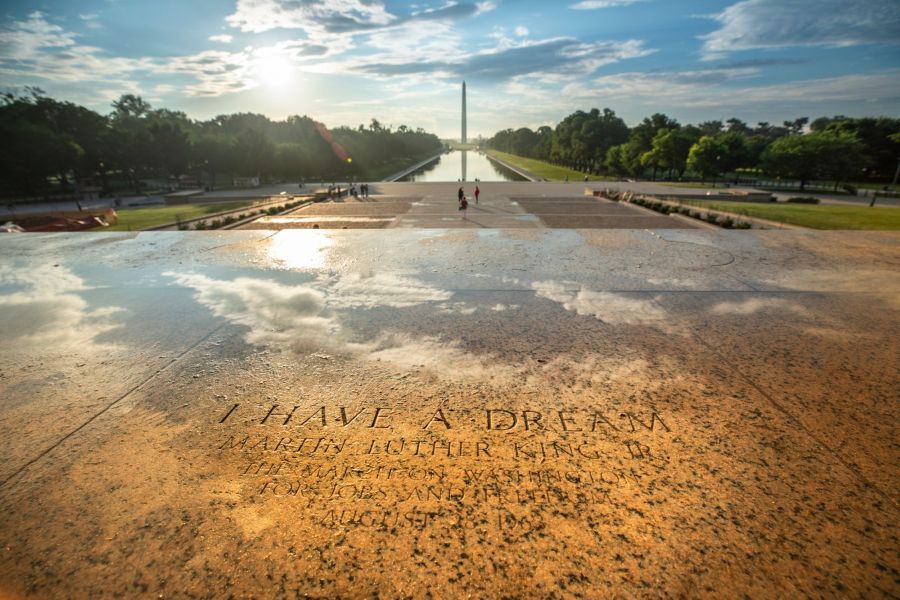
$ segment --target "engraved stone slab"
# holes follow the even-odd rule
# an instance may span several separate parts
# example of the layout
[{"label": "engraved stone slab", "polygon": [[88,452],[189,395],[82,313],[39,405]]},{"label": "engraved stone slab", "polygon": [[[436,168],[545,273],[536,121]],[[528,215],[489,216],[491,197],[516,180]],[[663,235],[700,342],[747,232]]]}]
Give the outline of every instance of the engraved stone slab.
[{"label": "engraved stone slab", "polygon": [[387,231],[291,231],[7,236],[0,239],[0,435],[0,597],[428,597],[891,596],[898,594],[898,397],[900,365],[900,237],[892,233],[722,232],[703,230],[393,230]]}]

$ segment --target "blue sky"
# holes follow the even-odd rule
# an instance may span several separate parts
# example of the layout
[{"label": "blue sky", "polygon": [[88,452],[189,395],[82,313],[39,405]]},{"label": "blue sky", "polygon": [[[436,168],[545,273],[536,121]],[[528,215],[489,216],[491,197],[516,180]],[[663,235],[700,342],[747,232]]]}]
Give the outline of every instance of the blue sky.
[{"label": "blue sky", "polygon": [[392,0],[88,0],[12,0],[3,3],[0,31],[0,86],[6,90],[35,84],[54,96],[109,113],[110,102],[125,92],[139,94],[156,106],[182,110],[195,119],[233,112],[259,112],[278,119],[305,113],[331,126],[367,123],[373,117],[386,124],[422,127],[446,137],[459,136],[459,87],[462,79],[468,81],[469,134],[489,136],[505,127],[552,125],[574,110],[610,107],[631,124],[656,111],[687,122],[737,117],[753,123],[837,114],[900,116],[900,0],[501,0],[396,2]]}]

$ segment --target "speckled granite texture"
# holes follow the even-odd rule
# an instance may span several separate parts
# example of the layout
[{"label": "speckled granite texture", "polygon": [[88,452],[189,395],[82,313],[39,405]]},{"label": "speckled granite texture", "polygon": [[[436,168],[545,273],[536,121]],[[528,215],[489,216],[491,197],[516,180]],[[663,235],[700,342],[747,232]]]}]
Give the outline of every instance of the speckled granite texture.
[{"label": "speckled granite texture", "polygon": [[900,235],[889,233],[674,230],[376,230],[3,236],[0,240],[0,586],[1,598],[239,598],[352,597],[417,598],[896,597],[900,592],[898,548],[900,312]]}]

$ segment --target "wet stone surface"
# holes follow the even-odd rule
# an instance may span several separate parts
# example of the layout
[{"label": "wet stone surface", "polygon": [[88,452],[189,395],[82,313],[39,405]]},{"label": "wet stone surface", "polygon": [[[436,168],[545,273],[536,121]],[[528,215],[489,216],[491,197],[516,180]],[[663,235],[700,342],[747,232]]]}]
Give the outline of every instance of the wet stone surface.
[{"label": "wet stone surface", "polygon": [[898,548],[898,378],[900,355],[900,237],[890,233],[734,232],[698,230],[392,230],[377,231],[275,231],[9,236],[0,239],[0,435],[0,597],[580,597],[738,596],[895,597],[900,591]]}]

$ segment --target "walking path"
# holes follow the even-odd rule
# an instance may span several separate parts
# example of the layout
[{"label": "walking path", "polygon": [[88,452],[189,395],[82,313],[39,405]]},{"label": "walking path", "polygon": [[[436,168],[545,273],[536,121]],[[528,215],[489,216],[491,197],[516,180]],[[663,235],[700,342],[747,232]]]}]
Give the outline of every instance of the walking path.
[{"label": "walking path", "polygon": [[474,200],[474,184],[466,184],[464,188],[469,199],[468,211],[458,211],[457,183],[372,183],[370,199],[347,199],[313,204],[288,214],[257,219],[244,228],[263,229],[318,228],[322,229],[445,228],[538,229],[542,228],[585,229],[647,229],[692,228],[690,223],[664,215],[650,213],[633,206],[584,195],[584,187],[576,184],[546,183],[500,183],[480,182],[481,196],[478,205]]}]

